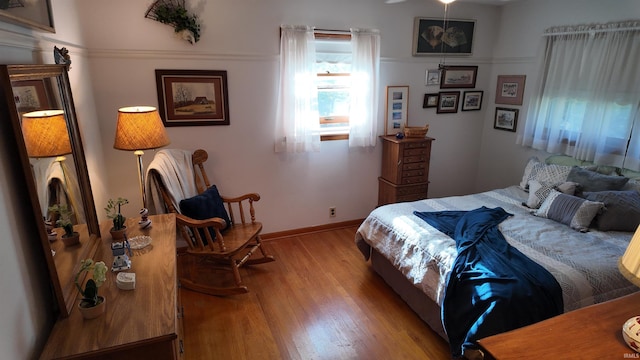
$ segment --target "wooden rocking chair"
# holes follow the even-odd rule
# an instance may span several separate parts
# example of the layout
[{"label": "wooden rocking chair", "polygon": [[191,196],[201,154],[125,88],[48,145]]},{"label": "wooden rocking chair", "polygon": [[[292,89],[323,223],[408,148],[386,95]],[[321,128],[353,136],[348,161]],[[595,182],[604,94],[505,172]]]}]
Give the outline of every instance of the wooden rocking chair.
[{"label": "wooden rocking chair", "polygon": [[[216,217],[204,220],[196,220],[179,213],[173,204],[169,192],[159,172],[152,169],[148,174],[154,178],[154,182],[168,212],[176,213],[177,232],[179,237],[186,241],[188,248],[185,253],[191,259],[184,259],[185,267],[179,276],[180,282],[184,288],[212,295],[228,295],[239,294],[248,292],[247,287],[243,284],[239,270],[240,266],[259,264],[274,261],[273,256],[267,254],[262,245],[260,234],[263,225],[255,220],[254,202],[259,201],[260,197],[257,193],[251,193],[232,198],[221,196],[232,224],[225,232],[226,222],[222,218]],[[203,165],[208,158],[207,151],[199,149],[193,152],[192,156],[193,168],[197,192],[201,194],[211,186]],[[224,279],[213,275],[217,274],[213,270],[219,270],[230,271],[233,275],[233,285],[224,284]],[[255,254],[260,256],[251,257]]]}]

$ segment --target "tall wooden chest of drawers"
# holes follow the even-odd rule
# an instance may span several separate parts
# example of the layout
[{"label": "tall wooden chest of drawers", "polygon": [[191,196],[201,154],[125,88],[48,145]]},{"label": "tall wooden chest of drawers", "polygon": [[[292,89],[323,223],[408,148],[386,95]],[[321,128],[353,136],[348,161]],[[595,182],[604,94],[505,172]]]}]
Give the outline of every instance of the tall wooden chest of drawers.
[{"label": "tall wooden chest of drawers", "polygon": [[432,138],[410,138],[398,139],[394,136],[381,136],[383,147],[381,176],[379,178],[378,206],[396,202],[413,201],[427,198],[429,179],[429,167]]}]

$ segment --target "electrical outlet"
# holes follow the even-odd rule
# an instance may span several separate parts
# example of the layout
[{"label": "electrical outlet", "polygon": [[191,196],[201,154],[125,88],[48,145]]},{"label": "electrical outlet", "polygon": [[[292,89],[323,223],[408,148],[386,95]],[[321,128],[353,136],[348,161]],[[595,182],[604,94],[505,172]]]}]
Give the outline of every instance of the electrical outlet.
[{"label": "electrical outlet", "polygon": [[335,217],[336,215],[336,207],[330,207],[329,210],[329,216],[331,217]]}]

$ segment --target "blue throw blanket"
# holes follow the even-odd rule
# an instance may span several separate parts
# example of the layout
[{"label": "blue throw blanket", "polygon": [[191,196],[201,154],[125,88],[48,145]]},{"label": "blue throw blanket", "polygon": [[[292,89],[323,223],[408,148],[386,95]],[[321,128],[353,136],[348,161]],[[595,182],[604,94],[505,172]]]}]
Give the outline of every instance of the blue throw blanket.
[{"label": "blue throw blanket", "polygon": [[461,357],[465,349],[477,349],[476,341],[482,338],[524,326],[561,314],[563,310],[562,290],[555,278],[544,268],[507,243],[498,228],[499,224],[511,215],[501,208],[490,209],[485,207],[470,211],[413,212],[434,227],[455,240],[458,253],[449,276],[442,308],[442,321],[448,336],[453,357]]}]

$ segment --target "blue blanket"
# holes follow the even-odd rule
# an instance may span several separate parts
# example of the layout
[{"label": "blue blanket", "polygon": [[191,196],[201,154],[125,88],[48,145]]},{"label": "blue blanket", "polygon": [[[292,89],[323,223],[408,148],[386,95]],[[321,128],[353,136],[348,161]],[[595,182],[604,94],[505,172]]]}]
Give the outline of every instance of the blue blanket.
[{"label": "blue blanket", "polygon": [[490,209],[485,207],[470,211],[413,212],[434,227],[455,240],[458,252],[449,276],[442,308],[442,321],[448,337],[453,357],[460,357],[466,349],[477,349],[476,341],[482,338],[524,326],[561,314],[563,310],[562,290],[555,278],[544,268],[507,243],[497,226],[511,215],[501,208]]}]

